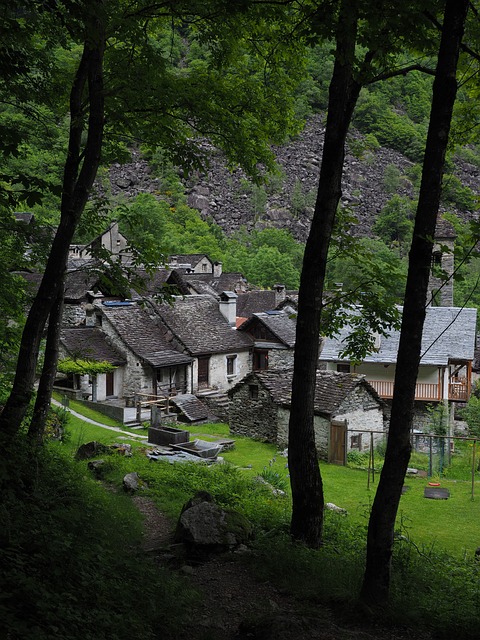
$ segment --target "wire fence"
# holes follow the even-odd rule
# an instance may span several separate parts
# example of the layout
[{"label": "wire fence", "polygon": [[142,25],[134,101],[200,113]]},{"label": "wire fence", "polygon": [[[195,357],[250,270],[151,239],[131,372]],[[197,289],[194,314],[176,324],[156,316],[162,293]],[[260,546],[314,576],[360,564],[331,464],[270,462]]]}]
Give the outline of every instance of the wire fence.
[{"label": "wire fence", "polygon": [[[462,479],[471,482],[471,497],[474,498],[476,474],[480,472],[480,438],[462,436],[442,435],[415,432],[411,434],[412,454],[411,463],[413,472],[414,466],[418,461],[427,478],[438,477],[451,474],[452,463],[462,459],[461,468]],[[378,431],[358,430],[348,429],[346,436],[346,458],[347,464],[361,464],[368,469],[367,484],[368,488],[373,483],[383,461],[388,435],[388,431],[380,435]]]}]

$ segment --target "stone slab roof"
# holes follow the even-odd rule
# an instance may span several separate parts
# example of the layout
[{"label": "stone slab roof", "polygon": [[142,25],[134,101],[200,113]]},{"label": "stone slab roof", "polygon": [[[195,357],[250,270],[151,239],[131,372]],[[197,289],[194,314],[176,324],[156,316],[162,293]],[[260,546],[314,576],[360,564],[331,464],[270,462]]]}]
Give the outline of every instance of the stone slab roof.
[{"label": "stone slab roof", "polygon": [[[329,418],[337,413],[343,401],[359,386],[363,386],[376,401],[383,406],[383,402],[373,388],[366,380],[364,375],[349,373],[342,373],[331,371],[317,371],[316,382],[316,388],[314,404],[314,412]],[[282,370],[267,370],[250,373],[227,392],[230,397],[235,394],[236,389],[245,384],[251,384],[257,381],[266,387],[275,403],[287,407],[291,404],[291,389],[293,373],[292,368]]]},{"label": "stone slab roof", "polygon": [[155,368],[187,364],[193,360],[188,355],[172,347],[171,343],[166,339],[164,329],[158,326],[158,322],[150,317],[144,309],[134,303],[109,306],[102,303],[101,308],[103,313],[108,319],[123,342],[140,358]]},{"label": "stone slab roof", "polygon": [[[468,361],[474,359],[477,310],[469,308],[443,307],[427,307],[422,340],[422,354],[420,364],[425,365],[445,366],[452,360]],[[396,363],[400,334],[398,330],[391,330],[388,336],[381,336],[379,350],[369,355],[363,360],[367,363],[378,363],[387,364]],[[320,361],[340,361],[339,354],[344,347],[344,341],[350,331],[350,327],[345,326],[336,338],[325,338],[323,347],[320,357]]]},{"label": "stone slab roof", "polygon": [[293,348],[295,344],[296,330],[296,321],[287,314],[280,311],[273,311],[264,313],[256,313],[239,327],[239,331],[246,331],[253,330],[255,323],[263,324],[282,344],[289,348]]},{"label": "stone slab roof", "polygon": [[237,301],[237,316],[249,318],[255,313],[265,312],[270,310],[274,310],[276,306],[276,302],[275,291],[271,290],[255,290],[244,293],[239,293]]},{"label": "stone slab roof", "polygon": [[137,276],[143,281],[144,287],[137,287],[138,291],[132,288],[131,292],[131,300],[137,300],[145,298],[143,297],[160,296],[163,294],[172,295],[187,295],[189,290],[186,284],[182,279],[180,274],[175,270],[164,268],[159,268],[150,274],[140,268],[136,272]]},{"label": "stone slab roof", "polygon": [[205,404],[194,395],[190,394],[180,394],[170,398],[170,402],[178,408],[188,422],[194,422],[207,419],[209,412]]},{"label": "stone slab roof", "polygon": [[172,254],[170,257],[170,261],[172,264],[172,258],[175,258],[178,265],[183,265],[187,264],[191,265],[192,270],[203,258],[207,258],[213,265],[213,262],[207,254]]},{"label": "stone slab roof", "polygon": [[209,295],[218,300],[218,292],[211,285],[212,274],[197,274],[193,273],[191,274],[182,274],[182,279],[189,289],[189,293],[193,292],[200,295]]},{"label": "stone slab roof", "polygon": [[77,302],[86,298],[86,295],[88,291],[92,290],[99,280],[99,275],[85,270],[73,270],[67,272],[65,284],[65,296],[64,298],[66,302]]},{"label": "stone slab roof", "polygon": [[108,343],[105,335],[100,329],[93,327],[79,327],[75,328],[62,328],[60,341],[71,357],[82,359],[93,360],[99,362],[105,361],[116,366],[121,366],[126,364],[125,358],[115,350],[113,346]]},{"label": "stone slab roof", "polygon": [[181,274],[182,279],[199,294],[207,293],[215,297],[227,290],[239,293],[244,292],[247,286],[247,281],[241,273],[233,272],[231,273],[222,273],[218,276],[208,273],[189,274],[185,273]]},{"label": "stone slab roof", "polygon": [[172,338],[178,339],[185,347],[190,354],[195,355],[222,353],[246,350],[252,347],[252,341],[249,336],[232,328],[220,311],[218,302],[210,296],[195,295],[175,298],[174,305],[163,304],[159,305],[151,303],[151,307],[159,316],[171,334]]}]

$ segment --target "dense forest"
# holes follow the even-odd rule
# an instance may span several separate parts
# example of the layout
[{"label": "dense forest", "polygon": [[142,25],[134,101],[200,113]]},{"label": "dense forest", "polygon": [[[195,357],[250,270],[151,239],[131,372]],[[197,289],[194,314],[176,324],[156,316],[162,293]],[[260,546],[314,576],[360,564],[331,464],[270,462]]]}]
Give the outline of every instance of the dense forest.
[{"label": "dense forest", "polygon": [[[101,534],[106,520],[120,522],[113,505],[48,441],[52,387],[57,358],[69,244],[87,242],[116,219],[131,245],[135,263],[117,276],[128,280],[137,266],[153,271],[171,254],[204,253],[223,263],[224,271],[241,272],[253,286],[268,288],[279,282],[299,292],[288,462],[291,487],[291,539],[309,551],[321,548],[331,531],[324,524],[324,497],[313,433],[313,402],[320,333],[334,333],[344,320],[344,309],[362,304],[352,356],[359,358],[372,347],[372,334],[402,325],[397,374],[384,466],[362,543],[366,556],[365,571],[352,596],[370,619],[380,616],[390,596],[395,519],[410,452],[410,427],[436,219],[441,214],[456,230],[455,304],[480,307],[477,207],[480,146],[477,129],[478,10],[477,2],[423,0],[407,3],[305,0],[225,2],[144,2],[19,0],[2,4],[0,60],[0,118],[2,170],[0,180],[1,289],[0,294],[0,429],[2,490],[6,500],[1,556],[6,575],[0,615],[8,638],[122,638],[126,634],[117,617],[123,605],[133,612],[141,571],[153,571],[149,563],[121,562],[115,552],[129,535],[119,523],[113,541]],[[182,591],[174,578],[153,575],[145,594],[145,619],[132,615],[128,637],[154,637],[175,632],[164,624],[154,602],[164,588],[174,595]],[[34,298],[28,297],[21,271],[38,271],[44,274]],[[59,586],[65,578],[65,569],[73,576],[62,603],[66,620],[57,623]],[[18,224],[14,213],[34,213],[34,226]],[[92,512],[90,527],[71,505],[69,500]],[[325,294],[337,288],[342,283],[342,298],[324,305]],[[299,143],[307,155],[298,163],[291,150]],[[131,167],[142,166],[142,174],[121,182]],[[62,566],[51,568],[56,546],[60,549]],[[127,572],[130,593],[122,592],[121,572]],[[82,540],[80,555],[71,554],[76,535]],[[116,602],[110,613],[109,588]],[[97,600],[88,597],[93,582]],[[402,320],[395,308],[404,303]],[[206,193],[209,206],[198,205]],[[124,505],[127,520],[136,520]]]}]

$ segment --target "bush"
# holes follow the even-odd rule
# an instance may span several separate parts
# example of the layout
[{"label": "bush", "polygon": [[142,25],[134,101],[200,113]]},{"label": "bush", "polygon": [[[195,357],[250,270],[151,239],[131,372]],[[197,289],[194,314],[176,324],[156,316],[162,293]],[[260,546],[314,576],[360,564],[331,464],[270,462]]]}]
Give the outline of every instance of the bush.
[{"label": "bush", "polygon": [[369,452],[361,452],[356,450],[352,450],[347,453],[347,463],[352,466],[361,467],[368,467],[370,460],[370,456]]},{"label": "bush", "polygon": [[54,637],[64,640],[111,640],[154,639],[160,633],[173,633],[173,628],[192,596],[179,579],[161,570],[140,551],[141,531],[140,515],[127,496],[105,491],[103,487],[84,475],[84,464],[78,465],[64,455],[58,443],[51,443],[42,450],[31,451],[27,442],[20,439],[8,457],[8,466],[3,475],[0,544],[0,562],[2,569],[0,580],[0,636],[12,640],[49,640]]}]

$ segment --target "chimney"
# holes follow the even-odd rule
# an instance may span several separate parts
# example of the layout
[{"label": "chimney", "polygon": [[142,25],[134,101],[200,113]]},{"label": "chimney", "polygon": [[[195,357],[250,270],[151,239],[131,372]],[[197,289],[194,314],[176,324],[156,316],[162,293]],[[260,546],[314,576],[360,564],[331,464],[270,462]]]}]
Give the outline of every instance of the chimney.
[{"label": "chimney", "polygon": [[279,284],[274,284],[273,288],[275,292],[275,307],[276,307],[282,302],[286,299],[286,289],[285,285]]},{"label": "chimney", "polygon": [[213,276],[216,278],[221,276],[222,274],[222,262],[214,262],[213,265]]},{"label": "chimney", "polygon": [[220,294],[219,308],[222,314],[229,323],[231,327],[236,327],[236,306],[237,294],[231,291],[225,291]]}]

